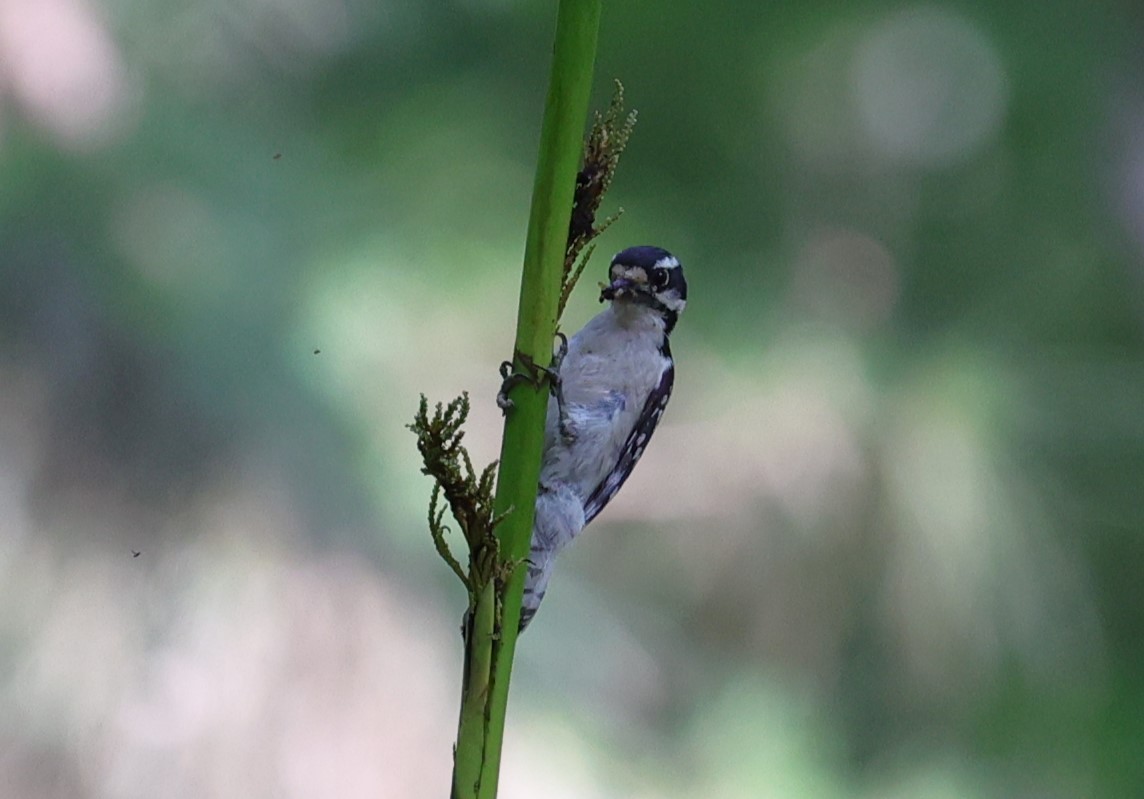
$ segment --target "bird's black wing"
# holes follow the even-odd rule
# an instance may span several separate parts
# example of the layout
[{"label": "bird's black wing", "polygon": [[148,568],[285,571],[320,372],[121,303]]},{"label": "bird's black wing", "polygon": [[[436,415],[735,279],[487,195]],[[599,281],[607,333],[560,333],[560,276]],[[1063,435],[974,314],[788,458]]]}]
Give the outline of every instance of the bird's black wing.
[{"label": "bird's black wing", "polygon": [[669,363],[658,384],[650,393],[646,400],[636,423],[624,444],[614,468],[589,495],[584,507],[585,525],[592,521],[619,491],[643,453],[670,399],[674,378],[674,365]]}]

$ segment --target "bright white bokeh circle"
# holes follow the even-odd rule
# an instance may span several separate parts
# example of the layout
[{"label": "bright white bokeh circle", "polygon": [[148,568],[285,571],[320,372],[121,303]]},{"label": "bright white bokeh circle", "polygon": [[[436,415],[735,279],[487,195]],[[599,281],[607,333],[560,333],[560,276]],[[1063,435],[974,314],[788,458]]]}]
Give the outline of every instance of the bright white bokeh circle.
[{"label": "bright white bokeh circle", "polygon": [[923,6],[899,11],[869,29],[857,46],[851,74],[853,93],[860,126],[874,152],[889,159],[925,166],[943,166],[965,160],[994,138],[1003,121],[1009,94],[1008,82],[998,53],[984,33],[971,22],[943,8]]}]

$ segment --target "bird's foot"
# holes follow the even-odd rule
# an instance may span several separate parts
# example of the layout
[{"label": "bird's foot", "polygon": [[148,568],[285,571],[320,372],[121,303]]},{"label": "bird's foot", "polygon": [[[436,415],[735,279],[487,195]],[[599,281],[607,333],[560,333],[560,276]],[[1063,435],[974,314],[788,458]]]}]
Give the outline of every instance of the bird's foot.
[{"label": "bird's foot", "polygon": [[513,362],[507,360],[500,365],[502,383],[496,399],[498,405],[505,415],[514,404],[507,394],[518,384],[527,383],[538,388],[546,378],[551,391],[556,398],[560,412],[560,422],[561,434],[565,437],[566,421],[559,369],[568,348],[566,335],[557,331],[556,335],[561,342],[557,352],[553,357],[551,365],[547,367],[540,366],[528,356],[518,352],[517,359],[523,366],[524,371],[520,372],[513,371],[514,367]]}]

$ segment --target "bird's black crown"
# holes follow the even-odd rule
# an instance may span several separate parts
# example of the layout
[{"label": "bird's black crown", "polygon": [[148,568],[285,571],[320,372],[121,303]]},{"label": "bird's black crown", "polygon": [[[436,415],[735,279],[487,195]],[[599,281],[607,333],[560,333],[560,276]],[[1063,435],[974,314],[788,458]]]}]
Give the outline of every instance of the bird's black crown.
[{"label": "bird's black crown", "polygon": [[682,266],[678,259],[668,251],[659,247],[648,245],[638,245],[623,250],[615,255],[611,262],[611,266],[637,266],[643,268],[651,279],[655,270],[661,269],[666,271],[666,282],[658,290],[675,290],[679,300],[687,301],[687,288]]}]

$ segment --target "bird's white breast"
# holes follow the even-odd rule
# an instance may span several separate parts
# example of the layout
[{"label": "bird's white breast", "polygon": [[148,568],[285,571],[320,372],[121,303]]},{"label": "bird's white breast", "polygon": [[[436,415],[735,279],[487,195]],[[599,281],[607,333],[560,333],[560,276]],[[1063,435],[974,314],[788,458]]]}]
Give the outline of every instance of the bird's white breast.
[{"label": "bird's white breast", "polygon": [[542,484],[558,475],[586,498],[610,472],[650,393],[657,385],[670,362],[660,351],[664,336],[662,319],[642,307],[612,305],[592,319],[570,341],[560,371],[567,416],[571,424],[572,439],[569,443],[560,438],[556,400],[550,401],[547,416],[546,445],[541,477]]}]

